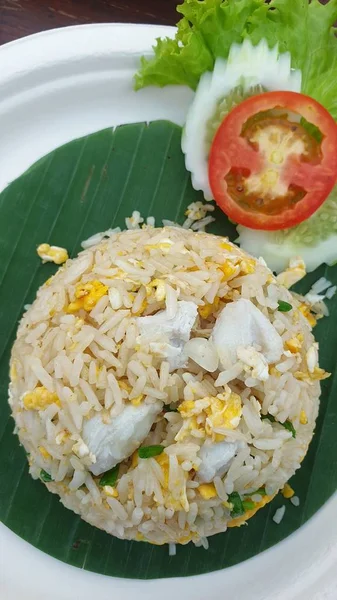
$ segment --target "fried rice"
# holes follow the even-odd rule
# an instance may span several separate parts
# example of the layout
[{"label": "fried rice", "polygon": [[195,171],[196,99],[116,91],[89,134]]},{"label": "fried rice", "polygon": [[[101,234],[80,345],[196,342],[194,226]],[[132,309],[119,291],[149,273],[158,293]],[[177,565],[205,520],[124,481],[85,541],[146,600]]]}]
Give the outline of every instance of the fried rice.
[{"label": "fried rice", "polygon": [[[278,282],[262,260],[256,260],[222,237],[171,227],[156,229],[146,225],[141,229],[109,233],[109,238],[81,252],[76,259],[69,260],[38,291],[36,299],[21,319],[11,356],[9,400],[19,438],[27,453],[31,476],[42,480],[50,491],[59,495],[61,502],[91,524],[119,538],[159,543],[207,545],[207,537],[242,523],[271,500],[300,466],[313,435],[319,407],[320,380],[327,375],[318,365],[318,347],[311,332],[314,319],[306,305]],[[281,344],[278,359],[268,358],[258,339],[248,346],[244,342],[248,326],[259,339],[261,322],[267,323],[266,346],[271,335]],[[233,324],[229,319],[237,314],[242,315]],[[224,330],[219,323],[227,315]]]}]

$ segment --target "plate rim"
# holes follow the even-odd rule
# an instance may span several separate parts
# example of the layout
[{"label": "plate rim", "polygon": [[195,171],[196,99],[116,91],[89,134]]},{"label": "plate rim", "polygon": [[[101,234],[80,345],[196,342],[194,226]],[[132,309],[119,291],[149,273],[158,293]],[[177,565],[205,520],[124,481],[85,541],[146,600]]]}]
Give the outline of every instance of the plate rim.
[{"label": "plate rim", "polygon": [[[307,562],[293,577],[291,583],[292,593],[286,580],[277,582],[283,587],[273,590],[273,600],[308,598],[308,589],[321,582],[324,587],[323,593],[326,600],[332,599],[336,588],[337,576],[330,570],[330,574],[326,580],[329,568],[337,558],[337,521],[328,521],[337,508],[337,492],[330,499],[305,525],[276,545],[243,563],[218,571],[190,577],[150,580],[146,581],[115,578],[81,570],[58,560],[42,552],[20,538],[4,525],[0,524],[0,546],[4,551],[0,553],[3,557],[1,568],[4,573],[5,600],[15,600],[18,596],[17,591],[8,587],[25,582],[25,598],[39,600],[39,586],[27,591],[27,581],[30,576],[32,585],[37,566],[46,573],[57,573],[61,576],[54,582],[56,592],[63,579],[69,581],[83,579],[83,589],[91,593],[97,593],[99,587],[106,590],[111,586],[111,579],[118,583],[119,591],[125,595],[125,600],[153,596],[159,591],[162,600],[166,600],[176,592],[183,593],[187,600],[191,597],[201,600],[209,585],[220,590],[225,582],[227,590],[232,587],[231,598],[240,598],[236,594],[240,582],[243,564],[247,579],[265,568],[264,565],[269,564],[269,571],[275,578],[275,565],[282,554],[291,555],[296,546],[309,553],[306,557]],[[84,49],[86,39],[92,41],[94,32],[100,30],[101,34],[96,52],[120,55],[151,53],[151,47],[155,42],[155,37],[161,35],[172,36],[177,28],[171,26],[143,24],[115,23],[97,23],[56,28],[40,32],[14,40],[0,47],[0,57],[6,60],[11,59],[11,65],[0,74],[0,82],[18,76],[28,69],[34,67],[34,53],[26,52],[23,59],[22,54],[23,46],[43,50],[44,54],[43,60],[47,65],[61,60],[59,47],[55,42],[56,37],[81,40]],[[309,539],[319,540],[321,545],[319,554],[309,550]],[[17,579],[18,556],[20,557],[25,576]],[[251,600],[268,598],[260,587],[256,596],[251,596]],[[328,536],[322,539],[321,526],[329,523]],[[79,54],[78,46],[72,55],[76,58]],[[92,46],[89,53],[87,46],[86,55],[91,55],[93,51]],[[64,600],[69,597],[64,594],[58,598]],[[13,566],[14,557],[17,562],[14,570]],[[300,573],[303,581],[298,581]],[[80,596],[85,600],[87,596]],[[215,598],[222,597],[211,595]]]},{"label": "plate rim", "polygon": [[[63,26],[61,27],[54,27],[49,29],[45,29],[31,34],[25,35],[0,45],[0,53],[4,48],[8,49],[10,47],[24,43],[29,42],[33,39],[47,37],[65,32],[70,32],[77,30],[83,30],[88,29],[88,30],[109,28],[110,29],[141,29],[143,30],[148,29],[162,31],[167,30],[168,33],[174,33],[178,28],[174,25],[155,24],[124,22],[107,22],[104,21],[96,23],[89,23]],[[155,39],[152,35],[152,42],[155,43]]]}]

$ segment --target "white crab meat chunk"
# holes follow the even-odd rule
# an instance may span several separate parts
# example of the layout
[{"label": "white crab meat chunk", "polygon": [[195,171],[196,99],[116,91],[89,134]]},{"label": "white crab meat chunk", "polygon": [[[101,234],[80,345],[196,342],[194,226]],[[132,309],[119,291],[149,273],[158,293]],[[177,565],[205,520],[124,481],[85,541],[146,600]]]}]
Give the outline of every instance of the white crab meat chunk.
[{"label": "white crab meat chunk", "polygon": [[166,359],[169,363],[171,371],[185,366],[188,358],[184,351],[184,347],[190,338],[191,331],[196,319],[198,311],[197,305],[189,301],[178,301],[176,313],[172,318],[168,318],[168,314],[167,310],[160,311],[154,315],[137,318],[137,324],[140,332],[139,343],[149,343],[150,350]]},{"label": "white crab meat chunk", "polygon": [[91,418],[84,424],[83,433],[83,439],[92,454],[96,457],[96,462],[89,468],[95,476],[107,471],[130,456],[141,444],[147,436],[157,416],[162,409],[162,402],[157,402],[153,404],[142,404],[138,406],[128,405],[124,408],[123,412],[106,424],[103,421],[100,413]]},{"label": "white crab meat chunk", "polygon": [[217,476],[222,477],[227,472],[234,457],[242,446],[243,442],[234,441],[234,442],[222,441],[224,442],[212,443],[204,443],[199,452],[198,455],[201,460],[202,461],[197,473],[197,479],[202,483],[209,483]]},{"label": "white crab meat chunk", "polygon": [[283,351],[283,345],[281,337],[265,315],[249,300],[242,298],[237,301],[227,304],[218,317],[215,324],[211,337],[211,339],[217,349],[219,356],[221,368],[225,370],[231,368],[237,361],[237,352],[238,348],[253,347],[263,355],[267,364],[274,363],[278,361]]}]

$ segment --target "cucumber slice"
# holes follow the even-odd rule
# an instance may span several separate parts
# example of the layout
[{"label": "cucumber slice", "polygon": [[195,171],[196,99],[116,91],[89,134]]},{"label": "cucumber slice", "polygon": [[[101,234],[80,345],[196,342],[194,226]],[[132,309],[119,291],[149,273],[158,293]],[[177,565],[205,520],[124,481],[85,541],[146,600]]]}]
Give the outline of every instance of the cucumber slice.
[{"label": "cucumber slice", "polygon": [[188,113],[182,137],[182,149],[185,154],[185,162],[187,170],[191,172],[192,184],[196,190],[202,190],[206,200],[211,200],[212,196],[208,179],[208,159],[209,149],[215,132],[214,123],[221,121],[227,112],[246,97],[260,92],[264,90],[280,90],[301,91],[301,71],[291,69],[291,57],[289,53],[279,54],[278,47],[269,50],[267,42],[263,39],[256,47],[247,39],[240,45],[232,44],[227,61],[219,57],[215,62],[213,73],[207,71],[201,78],[192,103]]},{"label": "cucumber slice", "polygon": [[242,226],[236,226],[240,237],[236,240],[244,250],[257,257],[262,256],[273,271],[280,272],[287,267],[291,257],[300,256],[305,262],[308,273],[314,270],[322,263],[333,264],[337,261],[337,187],[335,187],[326,201],[310,218],[297,226],[286,230],[268,231],[253,230]]}]

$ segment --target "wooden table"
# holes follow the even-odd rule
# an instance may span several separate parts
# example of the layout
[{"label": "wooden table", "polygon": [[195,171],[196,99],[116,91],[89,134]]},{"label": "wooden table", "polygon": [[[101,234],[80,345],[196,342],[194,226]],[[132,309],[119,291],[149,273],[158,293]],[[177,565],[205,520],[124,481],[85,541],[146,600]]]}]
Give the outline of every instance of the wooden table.
[{"label": "wooden table", "polygon": [[124,22],[174,25],[180,17],[174,9],[179,0],[0,0],[0,45],[24,36],[44,30],[60,27],[79,24],[106,22]]}]

